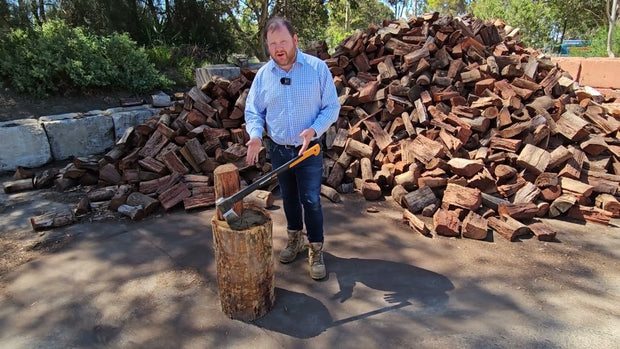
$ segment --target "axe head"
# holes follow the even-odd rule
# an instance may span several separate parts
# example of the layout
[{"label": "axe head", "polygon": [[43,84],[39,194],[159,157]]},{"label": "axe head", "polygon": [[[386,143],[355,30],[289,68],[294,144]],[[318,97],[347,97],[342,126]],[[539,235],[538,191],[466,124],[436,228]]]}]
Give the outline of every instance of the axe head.
[{"label": "axe head", "polygon": [[219,209],[227,223],[231,226],[239,221],[240,217],[236,213],[233,208],[235,202],[232,201],[231,198],[220,198],[216,200],[216,207]]}]

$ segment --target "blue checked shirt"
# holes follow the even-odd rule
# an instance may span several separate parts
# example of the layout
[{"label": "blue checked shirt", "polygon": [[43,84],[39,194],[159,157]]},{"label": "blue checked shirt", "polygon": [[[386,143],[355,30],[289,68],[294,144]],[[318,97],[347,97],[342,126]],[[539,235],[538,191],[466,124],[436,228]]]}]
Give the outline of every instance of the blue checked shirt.
[{"label": "blue checked shirt", "polygon": [[[300,134],[304,129],[311,128],[316,132],[315,139],[319,137],[337,120],[340,106],[332,76],[326,64],[319,58],[303,53],[297,48],[297,59],[288,73],[279,67],[272,59],[258,70],[251,87],[246,101],[245,112],[246,130],[250,137],[262,137],[266,126],[267,135],[275,142],[282,145],[302,145]],[[290,85],[281,84],[281,78],[290,78]]]}]

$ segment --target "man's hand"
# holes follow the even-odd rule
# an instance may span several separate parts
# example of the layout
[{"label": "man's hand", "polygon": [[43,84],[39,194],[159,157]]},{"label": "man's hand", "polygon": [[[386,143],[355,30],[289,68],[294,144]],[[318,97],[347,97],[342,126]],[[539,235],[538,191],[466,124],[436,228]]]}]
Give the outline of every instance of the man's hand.
[{"label": "man's hand", "polygon": [[302,146],[298,154],[299,155],[301,155],[307,149],[309,144],[316,134],[315,130],[311,128],[307,128],[309,129],[306,129],[300,133],[300,138],[302,138]]},{"label": "man's hand", "polygon": [[247,148],[248,146],[246,157],[246,161],[248,165],[253,165],[258,161],[258,157],[262,143],[261,139],[257,137],[252,137],[246,144]]}]

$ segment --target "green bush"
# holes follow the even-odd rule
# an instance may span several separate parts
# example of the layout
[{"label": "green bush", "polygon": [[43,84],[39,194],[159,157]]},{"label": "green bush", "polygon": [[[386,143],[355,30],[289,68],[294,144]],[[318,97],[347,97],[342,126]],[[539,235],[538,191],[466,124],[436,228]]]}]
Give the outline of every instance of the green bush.
[{"label": "green bush", "polygon": [[195,79],[196,62],[195,61],[192,57],[184,57],[179,60],[178,65],[178,70],[185,79],[187,81],[194,81]]},{"label": "green bush", "polygon": [[102,88],[129,90],[135,92],[144,92],[158,88],[164,88],[170,85],[170,81],[160,75],[148,58],[147,53],[125,34],[114,34],[107,36],[96,36],[81,28],[71,28],[61,21],[49,21],[39,27],[27,30],[14,30],[0,37],[0,74],[0,78],[5,81],[18,92],[41,96],[53,92],[71,89],[83,90]]},{"label": "green bush", "polygon": [[173,56],[172,48],[168,46],[159,45],[146,49],[147,56],[150,62],[154,64],[155,68],[161,71],[166,69],[175,67],[176,63]]},{"label": "green bush", "polygon": [[[607,57],[607,42],[608,26],[604,26],[597,29],[591,38],[590,51],[584,56],[591,57]],[[620,26],[616,25],[614,29],[612,46],[612,50],[616,57],[620,56]]]},{"label": "green bush", "polygon": [[153,65],[149,61],[145,50],[132,41],[127,34],[113,34],[106,39],[105,48],[105,53],[106,57],[111,63],[113,67],[113,73],[111,77],[115,79],[112,87],[117,88],[126,87],[133,91],[140,92],[144,92],[159,87],[163,88],[167,87],[172,83],[168,79],[160,75]]},{"label": "green bush", "polygon": [[176,84],[180,86],[193,85],[195,81],[195,73],[196,67],[200,67],[215,62],[225,62],[225,52],[211,49],[207,46],[193,45],[175,45],[171,46],[157,45],[146,49],[146,51],[149,61],[153,63],[158,70],[162,72],[172,80]]}]

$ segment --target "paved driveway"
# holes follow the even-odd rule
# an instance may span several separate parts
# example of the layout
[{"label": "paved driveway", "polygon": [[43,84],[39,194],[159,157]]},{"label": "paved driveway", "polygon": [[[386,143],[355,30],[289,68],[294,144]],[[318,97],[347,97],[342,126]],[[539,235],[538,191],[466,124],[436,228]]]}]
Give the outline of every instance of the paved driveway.
[{"label": "paved driveway", "polygon": [[[620,222],[616,219],[611,227],[553,221],[560,241],[551,243],[528,239],[511,243],[498,236],[482,241],[435,236],[428,238],[415,233],[400,221],[401,212],[392,201],[366,202],[357,194],[345,195],[341,203],[322,202],[325,210],[327,279],[317,282],[309,278],[306,256],[284,266],[275,259],[275,307],[263,318],[250,322],[231,320],[220,311],[211,226],[214,210],[160,212],[140,222],[111,218],[96,222],[85,222],[47,232],[40,237],[28,230],[27,217],[34,212],[62,203],[30,199],[14,205],[18,197],[3,195],[4,207],[0,221],[4,234],[32,234],[33,240],[55,235],[62,245],[3,275],[0,291],[0,348],[328,348],[517,348],[613,348],[620,340],[620,274],[618,265],[620,246]],[[278,207],[272,210],[275,256],[285,244],[283,211]]]}]

